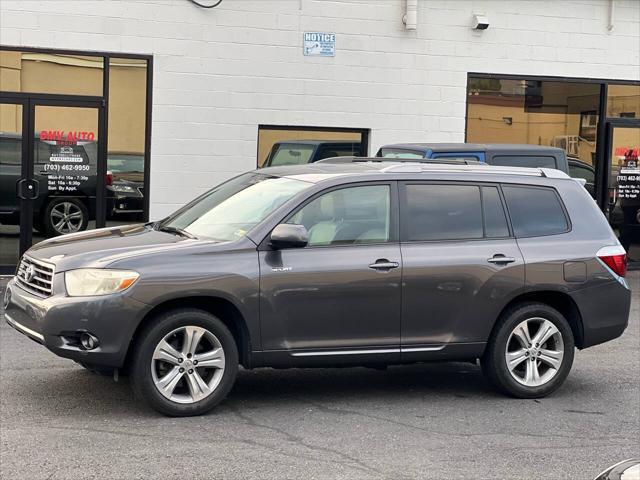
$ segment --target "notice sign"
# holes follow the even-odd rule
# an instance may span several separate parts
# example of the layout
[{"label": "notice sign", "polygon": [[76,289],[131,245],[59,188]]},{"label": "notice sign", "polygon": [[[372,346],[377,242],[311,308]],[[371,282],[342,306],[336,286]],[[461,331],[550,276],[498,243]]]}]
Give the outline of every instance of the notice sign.
[{"label": "notice sign", "polygon": [[335,57],[336,37],[335,33],[309,32],[305,32],[303,35],[303,52],[305,56]]}]

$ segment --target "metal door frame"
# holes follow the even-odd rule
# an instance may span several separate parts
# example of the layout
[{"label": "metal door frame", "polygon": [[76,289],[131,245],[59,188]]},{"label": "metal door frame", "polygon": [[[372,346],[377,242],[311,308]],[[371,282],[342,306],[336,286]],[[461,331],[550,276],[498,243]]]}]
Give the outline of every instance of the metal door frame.
[{"label": "metal door frame", "polygon": [[[106,126],[105,101],[100,97],[90,97],[67,95],[41,95],[7,94],[3,93],[0,97],[0,103],[18,105],[22,105],[22,143],[21,176],[20,181],[34,181],[35,116],[36,106],[95,108],[98,114],[97,137],[96,206],[95,218],[96,228],[104,227],[106,222],[106,178],[107,170],[106,145],[107,135]],[[19,256],[23,255],[26,250],[31,246],[33,238],[33,199],[19,198],[20,216],[20,223]],[[11,274],[15,268],[11,266],[0,266],[0,274]],[[16,184],[16,196],[18,196],[18,184]]]}]

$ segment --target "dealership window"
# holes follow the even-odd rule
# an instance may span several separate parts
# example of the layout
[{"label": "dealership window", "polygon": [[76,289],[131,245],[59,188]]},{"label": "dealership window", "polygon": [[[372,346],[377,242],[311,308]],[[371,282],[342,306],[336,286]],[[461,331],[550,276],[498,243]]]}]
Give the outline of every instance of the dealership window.
[{"label": "dealership window", "polygon": [[144,219],[144,202],[145,154],[147,63],[145,59],[109,58],[109,100],[107,162],[107,222],[117,224],[140,221]]},{"label": "dealership window", "polygon": [[[0,163],[14,166],[0,170],[1,197],[6,200],[0,204],[0,248],[10,252],[10,256],[0,256],[0,273],[14,270],[17,259],[30,245],[52,236],[106,226],[146,220],[148,213],[148,175],[150,132],[151,57],[146,55],[101,53],[19,47],[0,46],[0,140],[13,142],[12,149],[0,148]],[[25,195],[18,190],[28,184],[32,193]],[[16,152],[20,152],[21,165],[14,165]],[[26,130],[20,135],[16,134],[18,122]]]},{"label": "dealership window", "polygon": [[2,50],[0,54],[0,91],[9,92],[80,95],[99,96],[103,95],[103,72],[104,66],[103,57],[99,56],[71,55],[45,52],[18,51]]},{"label": "dealership window", "polygon": [[258,167],[292,165],[310,163],[331,157],[348,156],[366,156],[368,149],[368,129],[362,129],[309,127],[297,127],[265,125],[260,125],[258,132],[258,144],[257,163]]},{"label": "dealership window", "polygon": [[607,116],[615,118],[625,118],[640,119],[640,85],[625,85],[609,84],[607,91]]},{"label": "dealership window", "polygon": [[470,76],[468,80],[467,115],[467,142],[486,142],[532,144],[558,147],[564,149],[568,156],[584,163],[590,167],[594,167],[597,138],[596,134],[600,113],[600,85],[596,83],[537,80]]}]

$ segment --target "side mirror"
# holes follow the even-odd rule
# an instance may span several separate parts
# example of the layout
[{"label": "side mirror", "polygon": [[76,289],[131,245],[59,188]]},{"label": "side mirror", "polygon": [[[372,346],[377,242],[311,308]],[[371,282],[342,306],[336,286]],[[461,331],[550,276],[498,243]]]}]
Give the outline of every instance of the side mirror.
[{"label": "side mirror", "polygon": [[303,225],[291,224],[279,224],[273,230],[270,237],[270,246],[275,249],[294,248],[301,248],[307,246],[309,238],[307,230]]}]

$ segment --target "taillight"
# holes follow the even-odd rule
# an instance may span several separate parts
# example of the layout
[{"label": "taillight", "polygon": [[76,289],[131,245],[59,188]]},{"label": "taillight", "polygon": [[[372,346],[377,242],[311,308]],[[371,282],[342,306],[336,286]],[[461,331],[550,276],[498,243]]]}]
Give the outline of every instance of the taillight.
[{"label": "taillight", "polygon": [[597,253],[597,257],[618,276],[623,277],[626,275],[627,265],[627,257],[626,252],[622,246],[618,245],[614,246],[607,246],[600,249]]},{"label": "taillight", "polygon": [[111,186],[113,183],[113,174],[111,171],[107,171],[106,176],[106,184],[107,186]]}]

